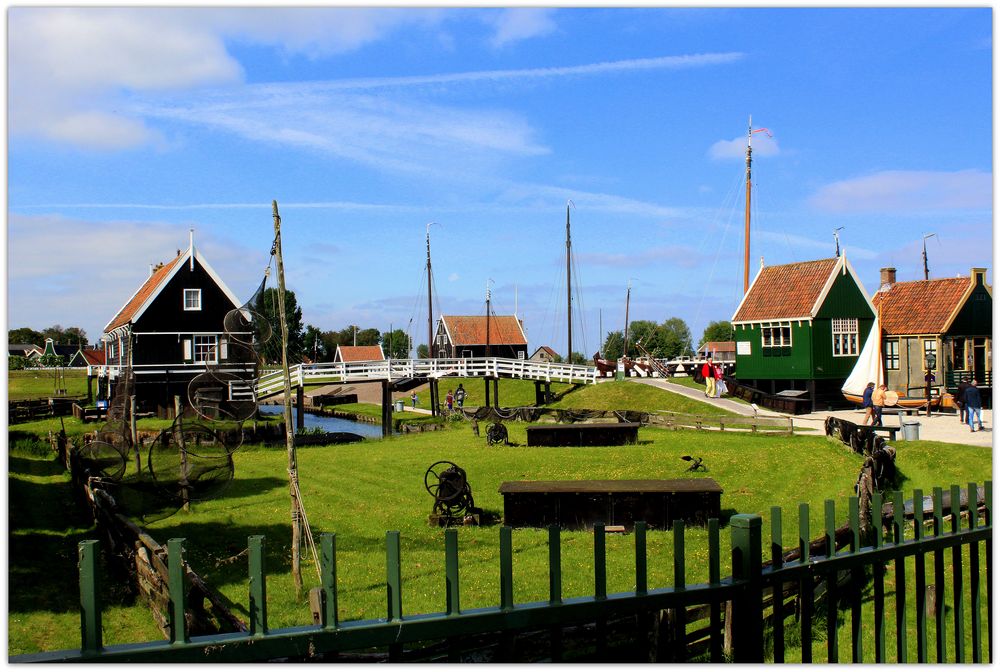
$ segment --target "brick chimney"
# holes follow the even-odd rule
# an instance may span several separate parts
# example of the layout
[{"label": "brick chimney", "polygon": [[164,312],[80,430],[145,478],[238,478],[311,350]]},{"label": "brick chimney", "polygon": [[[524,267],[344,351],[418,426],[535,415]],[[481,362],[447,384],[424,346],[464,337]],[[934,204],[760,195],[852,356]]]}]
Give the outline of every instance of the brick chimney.
[{"label": "brick chimney", "polygon": [[896,283],[896,269],[891,267],[885,267],[880,269],[880,286],[890,286]]}]

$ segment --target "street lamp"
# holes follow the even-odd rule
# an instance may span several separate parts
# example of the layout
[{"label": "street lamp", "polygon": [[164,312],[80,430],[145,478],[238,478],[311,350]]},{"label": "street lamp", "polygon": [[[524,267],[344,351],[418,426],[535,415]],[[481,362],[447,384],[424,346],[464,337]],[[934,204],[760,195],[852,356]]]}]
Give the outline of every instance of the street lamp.
[{"label": "street lamp", "polygon": [[930,416],[931,412],[930,399],[931,401],[931,385],[936,379],[934,374],[934,370],[936,366],[936,355],[932,352],[927,352],[925,355],[925,366],[926,370],[925,377],[925,393],[927,404],[927,416]]}]

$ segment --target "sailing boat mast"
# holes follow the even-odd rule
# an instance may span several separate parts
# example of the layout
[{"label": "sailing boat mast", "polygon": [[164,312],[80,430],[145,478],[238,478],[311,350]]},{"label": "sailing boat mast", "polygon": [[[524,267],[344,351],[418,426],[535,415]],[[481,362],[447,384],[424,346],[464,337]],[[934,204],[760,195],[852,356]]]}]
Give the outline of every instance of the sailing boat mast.
[{"label": "sailing boat mast", "polygon": [[432,307],[432,295],[431,266],[430,245],[429,230],[432,223],[426,224],[426,248],[427,256],[426,260],[427,274],[428,298],[428,322],[427,326],[428,334],[428,358],[433,358],[433,330]]},{"label": "sailing boat mast", "polygon": [[623,351],[622,355],[623,359],[627,357],[627,353],[629,333],[629,306],[630,300],[631,280],[629,280],[627,288],[625,315],[624,340],[623,343]]},{"label": "sailing boat mast", "polygon": [[749,284],[750,242],[751,187],[752,183],[751,175],[752,153],[751,141],[752,135],[752,116],[748,118],[748,137],[746,157],[746,194],[745,217],[744,272],[744,295],[747,293]]},{"label": "sailing boat mast", "polygon": [[573,201],[567,201],[566,214],[566,266],[567,288],[567,327],[568,331],[567,338],[567,362],[572,363],[572,313],[571,270],[571,247],[570,224],[570,206]]}]

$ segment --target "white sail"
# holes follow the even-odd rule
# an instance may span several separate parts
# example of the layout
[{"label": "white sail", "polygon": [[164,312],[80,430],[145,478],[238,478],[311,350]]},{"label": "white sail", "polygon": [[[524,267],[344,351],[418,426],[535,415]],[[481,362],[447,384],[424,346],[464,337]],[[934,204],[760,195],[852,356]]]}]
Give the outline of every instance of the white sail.
[{"label": "white sail", "polygon": [[842,387],[842,393],[847,394],[862,396],[869,382],[873,382],[877,386],[882,382],[880,342],[881,329],[879,319],[876,317],[865,343],[854,368]]}]

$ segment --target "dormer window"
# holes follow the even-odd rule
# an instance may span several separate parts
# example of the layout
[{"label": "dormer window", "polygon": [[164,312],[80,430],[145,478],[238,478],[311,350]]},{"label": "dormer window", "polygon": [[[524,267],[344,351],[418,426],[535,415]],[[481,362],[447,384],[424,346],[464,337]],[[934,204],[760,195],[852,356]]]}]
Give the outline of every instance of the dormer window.
[{"label": "dormer window", "polygon": [[184,289],[184,311],[201,311],[201,289]]}]

